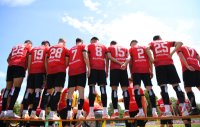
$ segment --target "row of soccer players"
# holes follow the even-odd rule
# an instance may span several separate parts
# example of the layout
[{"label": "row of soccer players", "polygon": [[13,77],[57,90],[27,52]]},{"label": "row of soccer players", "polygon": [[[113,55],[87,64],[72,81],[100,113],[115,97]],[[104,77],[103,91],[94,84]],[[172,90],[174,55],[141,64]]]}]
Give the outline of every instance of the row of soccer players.
[{"label": "row of soccer players", "polygon": [[[120,83],[123,92],[125,111],[124,116],[125,118],[129,117],[129,105],[130,97],[127,88],[129,86],[128,79],[127,65],[129,64],[134,85],[135,98],[139,109],[138,117],[145,117],[141,102],[141,95],[139,89],[142,81],[148,91],[152,107],[152,114],[155,118],[157,116],[155,95],[152,86],[151,79],[153,75],[152,70],[152,64],[156,65],[155,66],[157,82],[161,89],[161,93],[166,109],[164,116],[171,116],[169,101],[169,97],[167,89],[167,84],[171,84],[173,87],[176,93],[181,106],[182,106],[182,115],[188,115],[188,111],[185,107],[185,99],[184,93],[179,86],[180,80],[172,60],[172,56],[176,51],[179,54],[183,69],[183,78],[185,89],[193,107],[191,114],[199,113],[196,107],[195,97],[190,87],[197,86],[199,89],[200,68],[199,64],[200,58],[196,51],[192,48],[182,46],[182,42],[173,41],[162,41],[161,36],[154,36],[152,42],[146,47],[137,45],[137,40],[132,40],[130,44],[131,48],[129,50],[119,45],[114,41],[110,42],[110,47],[106,48],[103,44],[99,43],[99,39],[96,37],[91,38],[90,44],[86,47],[80,38],[76,38],[76,45],[69,50],[65,47],[66,41],[63,39],[59,39],[58,44],[50,47],[48,41],[43,41],[41,46],[31,49],[32,43],[29,39],[22,45],[14,46],[8,58],[7,85],[3,97],[3,103],[1,117],[17,117],[13,112],[13,108],[18,96],[23,79],[25,77],[26,63],[28,63],[28,73],[27,90],[24,96],[24,106],[23,119],[28,115],[28,107],[30,98],[34,98],[33,110],[30,117],[35,117],[35,111],[38,105],[45,74],[47,73],[47,83],[46,88],[48,93],[43,96],[41,106],[42,111],[41,112],[39,118],[44,119],[45,115],[45,111],[49,98],[51,98],[50,104],[51,110],[50,114],[50,119],[58,119],[56,111],[61,92],[64,86],[66,75],[66,69],[68,66],[68,76],[69,74],[68,85],[69,91],[67,99],[67,119],[71,119],[71,114],[72,94],[77,86],[79,93],[79,100],[77,118],[82,119],[83,117],[81,113],[82,107],[83,106],[84,92],[87,76],[88,78],[90,112],[87,118],[94,118],[94,113],[93,111],[95,95],[95,84],[100,85],[101,96],[103,107],[103,118],[109,118],[107,108],[106,78],[108,74],[110,59],[110,85],[112,89],[111,95],[114,111],[113,118],[119,118],[118,108],[117,110],[118,98],[117,89]],[[9,93],[11,95],[11,99],[7,112],[6,110],[7,100]],[[176,47],[171,51],[170,52],[171,47]],[[152,50],[154,58],[152,56],[150,50]],[[14,89],[10,90],[14,85]],[[28,54],[28,60],[26,59]],[[53,93],[51,92],[53,87]]]}]

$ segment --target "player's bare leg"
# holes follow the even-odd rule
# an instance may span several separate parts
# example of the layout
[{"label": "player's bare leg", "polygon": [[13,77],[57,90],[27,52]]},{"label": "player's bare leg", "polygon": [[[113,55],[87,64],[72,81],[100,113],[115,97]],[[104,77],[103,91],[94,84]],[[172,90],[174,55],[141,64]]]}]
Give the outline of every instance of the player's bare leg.
[{"label": "player's bare leg", "polygon": [[140,85],[134,85],[134,91],[136,102],[138,106],[139,110],[138,115],[137,113],[136,117],[145,117],[144,111],[142,107],[142,101],[141,103],[142,98],[141,100],[140,87]]},{"label": "player's bare leg", "polygon": [[152,86],[146,86],[146,88],[148,92],[150,100],[152,107],[152,116],[154,117],[158,117],[158,115],[156,109],[156,99],[154,91],[153,92]]},{"label": "player's bare leg", "polygon": [[11,95],[10,103],[8,109],[7,116],[6,114],[7,117],[16,118],[20,118],[20,117],[13,113],[13,109],[16,101],[18,97],[21,87],[22,81],[23,83],[23,78],[19,77],[21,78],[14,78],[14,82],[13,80],[14,84],[14,88],[12,90],[10,95]]},{"label": "player's bare leg", "polygon": [[125,111],[123,115],[123,118],[130,118],[129,111],[130,97],[128,90],[128,87],[121,87],[123,92],[123,96],[124,102]]},{"label": "player's bare leg", "polygon": [[180,84],[172,84],[174,91],[175,89],[176,94],[181,106],[182,106],[182,111],[181,111],[183,116],[185,116],[189,115],[188,110],[187,112],[185,101],[185,97],[184,93],[181,89],[179,85]]},{"label": "player's bare leg", "polygon": [[6,87],[3,93],[2,98],[2,111],[0,117],[1,118],[5,117],[7,112],[6,110],[7,106],[8,99],[11,89],[13,85],[13,81],[7,81],[6,84],[7,82]]}]

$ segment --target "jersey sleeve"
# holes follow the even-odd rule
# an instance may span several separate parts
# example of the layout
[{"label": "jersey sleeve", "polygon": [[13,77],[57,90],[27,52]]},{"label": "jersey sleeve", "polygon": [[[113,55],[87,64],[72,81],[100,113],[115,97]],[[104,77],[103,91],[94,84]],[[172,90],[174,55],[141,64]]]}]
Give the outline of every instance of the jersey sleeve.
[{"label": "jersey sleeve", "polygon": [[108,52],[108,48],[105,46],[104,45],[105,54],[109,53]]},{"label": "jersey sleeve", "polygon": [[149,48],[152,49],[152,43],[151,41],[148,45]]},{"label": "jersey sleeve", "polygon": [[170,47],[174,47],[176,42],[174,41],[167,41],[167,45]]},{"label": "jersey sleeve", "polygon": [[132,48],[130,48],[129,51],[130,56],[132,57]]},{"label": "jersey sleeve", "polygon": [[107,50],[108,53],[111,53],[111,47],[108,47]]},{"label": "jersey sleeve", "polygon": [[87,46],[83,45],[81,46],[82,50],[81,48],[82,52],[87,52]]},{"label": "jersey sleeve", "polygon": [[69,57],[69,51],[66,47],[65,50],[65,57]]}]

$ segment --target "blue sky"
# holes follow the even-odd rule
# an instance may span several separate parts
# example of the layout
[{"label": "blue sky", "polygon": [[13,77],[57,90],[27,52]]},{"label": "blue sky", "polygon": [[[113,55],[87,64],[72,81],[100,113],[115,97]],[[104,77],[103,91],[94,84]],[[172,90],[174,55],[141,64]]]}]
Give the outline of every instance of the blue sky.
[{"label": "blue sky", "polygon": [[[112,40],[116,40],[122,45],[129,47],[129,42],[133,39],[137,39],[141,45],[147,45],[152,39],[153,35],[159,34],[166,40],[177,40],[181,41],[185,44],[196,48],[197,51],[200,52],[200,37],[199,39],[200,27],[199,23],[200,21],[199,7],[200,3],[198,0],[150,0],[75,0],[57,0],[59,1],[51,0],[0,0],[0,41],[1,45],[0,50],[0,64],[1,62],[0,71],[0,89],[6,86],[5,79],[7,66],[6,59],[13,45],[25,42],[23,41],[28,39],[32,40],[34,46],[38,46],[42,40],[48,40],[54,45],[60,37],[66,38],[68,48],[72,47],[76,38],[81,36],[87,45],[91,37],[96,36],[100,38],[100,41],[106,45]],[[173,56],[180,77],[182,79],[180,63],[177,54]],[[159,96],[160,89],[158,87],[154,75],[153,82],[155,91],[157,96]],[[19,100],[22,98],[26,82],[24,81],[20,95]],[[200,97],[200,92],[195,88],[195,92],[198,98]],[[170,96],[175,96],[175,94],[170,87]],[[108,87],[108,93],[110,93],[110,87]],[[85,90],[88,91],[88,86]],[[118,95],[121,96],[121,91]],[[200,103],[199,99],[196,100]],[[183,84],[181,84],[181,85],[183,89]]]}]

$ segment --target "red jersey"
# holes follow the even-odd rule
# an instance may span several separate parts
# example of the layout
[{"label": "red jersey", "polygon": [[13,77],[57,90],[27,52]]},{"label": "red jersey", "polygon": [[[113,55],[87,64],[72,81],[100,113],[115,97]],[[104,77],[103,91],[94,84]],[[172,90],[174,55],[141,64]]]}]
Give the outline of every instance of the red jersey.
[{"label": "red jersey", "polygon": [[29,73],[31,74],[34,73],[46,73],[45,64],[45,57],[48,50],[48,48],[44,46],[38,46],[40,47],[36,47],[32,49],[29,55],[31,55],[31,61]]},{"label": "red jersey", "polygon": [[[165,106],[163,101],[162,98],[157,100],[158,107],[161,113],[161,114],[165,112]],[[170,106],[171,107],[170,108],[172,112],[172,107]],[[170,100],[170,104],[171,105],[172,104]]]},{"label": "red jersey", "polygon": [[[198,54],[194,48],[192,48],[185,46],[183,46],[177,51],[180,52],[178,51],[182,52],[183,56],[184,56],[188,64],[188,65],[192,66],[195,70],[200,70],[199,61],[197,59]],[[184,71],[188,69],[186,67],[180,58],[181,61],[182,67],[183,72]]]},{"label": "red jersey", "polygon": [[54,46],[52,46],[49,48],[48,55],[48,69],[47,73],[50,74],[52,74],[60,72],[66,72],[66,67],[67,69],[66,62],[66,58],[64,57],[68,56],[69,52],[67,48],[61,43]]},{"label": "red jersey", "polygon": [[150,73],[150,66],[149,59],[145,50],[146,50],[146,47],[142,46],[133,46],[135,47],[131,47],[129,50],[130,55],[132,58],[132,65],[131,72],[134,73]]},{"label": "red jersey", "polygon": [[85,73],[86,71],[86,66],[83,55],[83,52],[86,51],[85,45],[79,45],[72,47],[69,51],[69,72],[68,70],[69,76]]},{"label": "red jersey", "polygon": [[157,40],[159,41],[154,41],[150,43],[149,44],[151,50],[152,50],[154,57],[155,63],[154,61],[155,66],[166,65],[174,64],[173,63],[173,61],[171,57],[170,56],[170,48],[174,46],[174,42],[165,42],[161,40]]},{"label": "red jersey", "polygon": [[88,45],[88,49],[89,57],[90,65],[91,69],[104,70],[105,70],[105,61],[107,50],[107,49],[104,45],[97,43],[92,43]]},{"label": "red jersey", "polygon": [[[190,102],[187,98],[185,101],[186,106],[185,104],[187,110],[189,111],[191,106],[190,103]],[[176,104],[179,105],[179,110],[181,113],[182,109],[182,106],[180,105],[178,104],[180,104],[178,100],[177,99]]]},{"label": "red jersey", "polygon": [[[137,103],[135,99],[134,92],[134,88],[129,86],[128,89],[129,94],[130,98],[129,108],[129,112],[137,111],[138,109]],[[140,88],[140,94],[143,95],[144,95],[144,92],[142,88]]]},{"label": "red jersey", "polygon": [[30,46],[26,44],[21,44],[23,45],[17,45],[13,47],[11,52],[10,55],[10,60],[8,61],[9,65],[10,66],[14,65],[19,66],[26,68],[26,62],[27,54],[30,52],[31,48]]},{"label": "red jersey", "polygon": [[60,100],[58,104],[58,111],[60,111],[66,107],[67,106],[66,99],[66,95],[68,91],[68,88],[65,88],[62,93],[60,99]]},{"label": "red jersey", "polygon": [[[128,56],[128,49],[121,46],[115,45],[110,45],[112,46],[108,47],[108,52],[110,52],[112,57],[119,61],[119,62],[123,62],[122,63],[126,61],[126,59]],[[121,69],[121,65],[120,65],[116,63],[111,61],[110,66],[110,70],[115,69]]]}]

